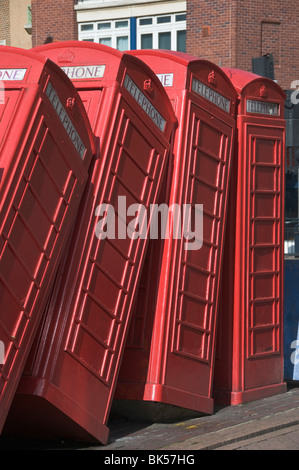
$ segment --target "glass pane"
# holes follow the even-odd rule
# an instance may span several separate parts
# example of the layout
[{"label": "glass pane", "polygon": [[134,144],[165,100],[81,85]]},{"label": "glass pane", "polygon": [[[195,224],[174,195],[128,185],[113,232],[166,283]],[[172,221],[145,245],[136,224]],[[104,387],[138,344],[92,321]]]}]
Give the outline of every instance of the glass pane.
[{"label": "glass pane", "polygon": [[164,49],[171,50],[171,33],[169,32],[162,32],[164,33],[159,33],[159,49]]},{"label": "glass pane", "polygon": [[177,31],[177,51],[184,52],[186,52],[186,31],[184,30],[180,31]]},{"label": "glass pane", "polygon": [[88,42],[94,42],[94,39],[83,39],[83,41]]},{"label": "glass pane", "polygon": [[162,17],[157,17],[157,24],[160,24],[167,23],[171,22],[171,16],[164,16]]},{"label": "glass pane", "polygon": [[186,21],[186,14],[177,14],[175,18],[176,21]]},{"label": "glass pane", "polygon": [[27,24],[30,25],[32,24],[32,8],[33,7],[29,6],[27,8]]},{"label": "glass pane", "polygon": [[104,45],[112,47],[111,46],[111,37],[107,37],[105,38],[99,38],[99,43]]},{"label": "glass pane", "polygon": [[143,18],[139,20],[139,25],[142,26],[147,25],[151,25],[153,23],[153,19],[151,18]]},{"label": "glass pane", "polygon": [[153,39],[152,34],[144,34],[142,35],[141,36],[141,49],[152,49],[153,45]]},{"label": "glass pane", "polygon": [[99,23],[98,26],[98,30],[109,29],[111,28],[111,23],[109,22],[105,23]]},{"label": "glass pane", "polygon": [[128,27],[128,21],[126,20],[122,20],[124,21],[116,21],[115,23],[115,27],[117,28],[121,28]]},{"label": "glass pane", "polygon": [[117,37],[116,44],[116,48],[121,51],[125,51],[128,50],[128,36],[124,36],[120,37]]},{"label": "glass pane", "polygon": [[93,24],[83,24],[85,25],[81,25],[81,31],[88,31],[93,30],[94,26]]}]

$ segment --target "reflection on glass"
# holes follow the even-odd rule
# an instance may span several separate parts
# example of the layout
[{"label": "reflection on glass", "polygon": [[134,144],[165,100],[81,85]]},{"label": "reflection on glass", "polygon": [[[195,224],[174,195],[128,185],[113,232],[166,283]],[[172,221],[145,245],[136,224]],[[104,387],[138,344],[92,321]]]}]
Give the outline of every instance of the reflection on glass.
[{"label": "reflection on glass", "polygon": [[109,46],[111,47],[112,41],[111,42],[111,37],[105,37],[103,38],[99,38],[99,43],[104,45]]},{"label": "reflection on glass", "polygon": [[117,37],[116,44],[116,48],[121,51],[125,51],[128,50],[128,36],[120,36],[122,37]]},{"label": "reflection on glass", "polygon": [[99,23],[98,26],[98,30],[102,30],[109,29],[111,28],[111,24],[110,22],[106,22],[104,23]]},{"label": "reflection on glass", "polygon": [[159,49],[162,49],[171,50],[171,33],[169,32],[162,32],[164,33],[159,33],[159,40],[158,38]]},{"label": "reflection on glass", "polygon": [[124,20],[120,21],[116,21],[115,23],[115,27],[118,28],[123,28],[128,27],[128,20]]},{"label": "reflection on glass", "polygon": [[186,52],[186,31],[184,30],[180,31],[177,31],[177,50],[181,52]]},{"label": "reflection on glass", "polygon": [[162,24],[171,22],[171,16],[165,16],[161,17],[157,17],[157,24]]},{"label": "reflection on glass", "polygon": [[141,49],[152,49],[153,47],[153,38],[152,34],[144,34],[142,35],[141,36]]},{"label": "reflection on glass", "polygon": [[84,24],[82,25],[81,26],[81,31],[88,31],[93,30],[94,25],[92,24]]},{"label": "reflection on glass", "polygon": [[139,25],[141,26],[150,25],[152,24],[153,20],[152,18],[141,18],[139,21]]},{"label": "reflection on glass", "polygon": [[178,14],[175,16],[175,20],[178,21],[186,21],[186,14]]}]

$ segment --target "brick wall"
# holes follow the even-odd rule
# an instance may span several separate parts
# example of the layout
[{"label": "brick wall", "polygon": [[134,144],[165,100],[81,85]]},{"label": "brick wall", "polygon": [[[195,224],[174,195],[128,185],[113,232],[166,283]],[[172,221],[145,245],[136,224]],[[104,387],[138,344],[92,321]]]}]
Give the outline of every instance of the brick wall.
[{"label": "brick wall", "polygon": [[6,45],[10,45],[10,7],[9,0],[2,0],[0,6],[0,40],[6,40]]},{"label": "brick wall", "polygon": [[201,0],[187,0],[187,52],[195,55],[199,57],[213,61],[218,65],[231,66],[235,65],[236,43],[236,24],[235,26],[236,16],[235,10],[236,0],[221,1]]},{"label": "brick wall", "polygon": [[75,0],[32,0],[32,43],[33,47],[43,44],[47,42],[70,40],[77,40],[78,36],[75,9],[74,8]]},{"label": "brick wall", "polygon": [[252,58],[269,53],[273,53],[275,68],[275,77],[283,88],[290,88],[291,81],[299,79],[299,62],[298,58],[299,42],[299,3],[286,0],[230,0],[224,1],[196,0],[187,0],[187,52],[211,60],[219,65],[236,67],[245,70],[252,71]]}]

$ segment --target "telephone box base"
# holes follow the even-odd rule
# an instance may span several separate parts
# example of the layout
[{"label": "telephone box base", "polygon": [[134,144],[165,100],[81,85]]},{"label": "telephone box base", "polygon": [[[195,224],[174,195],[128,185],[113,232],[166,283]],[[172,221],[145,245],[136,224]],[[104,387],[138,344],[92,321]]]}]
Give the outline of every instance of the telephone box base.
[{"label": "telephone box base", "polygon": [[215,391],[213,396],[215,401],[215,404],[220,405],[231,405],[233,406],[246,403],[273,396],[287,392],[287,384],[283,382],[283,383],[261,387],[244,391],[233,392],[229,391]]},{"label": "telephone box base", "polygon": [[[36,388],[32,387],[32,381],[27,383],[28,387],[25,387],[26,379],[23,378],[23,385],[22,393],[16,394],[3,429],[2,435],[34,439],[40,439],[55,440],[59,439],[68,440],[73,440],[93,444],[107,444],[109,435],[109,429],[76,403],[66,396],[52,384],[46,381],[39,381],[38,386],[42,388],[43,396],[36,395]],[[75,416],[75,420],[68,417]]]},{"label": "telephone box base", "polygon": [[[179,390],[159,384],[151,384],[128,384],[128,387],[122,387],[122,393],[117,394],[117,400],[114,400],[114,408],[117,402],[117,410],[121,412],[121,408],[131,408],[131,404],[139,400],[142,402],[137,406],[145,411],[149,409],[149,404],[146,404],[143,408],[143,403],[151,402],[153,403],[152,416],[154,416],[154,410],[161,409],[162,404],[170,405],[177,409],[176,417],[181,416],[181,414],[185,413],[193,412],[205,414],[214,414],[214,400],[208,397]],[[132,406],[132,411],[131,415],[137,416],[138,410]],[[172,414],[171,406],[168,406],[168,413]]]}]

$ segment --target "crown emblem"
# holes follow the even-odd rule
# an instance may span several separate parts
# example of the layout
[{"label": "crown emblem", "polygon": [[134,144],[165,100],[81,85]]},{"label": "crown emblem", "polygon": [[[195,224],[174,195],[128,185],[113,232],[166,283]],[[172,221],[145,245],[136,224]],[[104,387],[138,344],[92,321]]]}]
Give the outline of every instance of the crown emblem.
[{"label": "crown emblem", "polygon": [[265,86],[262,86],[260,89],[260,96],[264,98],[268,97],[267,96],[267,91]]},{"label": "crown emblem", "polygon": [[76,101],[74,97],[70,97],[67,99],[66,106],[70,111],[73,116],[74,114],[74,109],[75,103]]},{"label": "crown emblem", "polygon": [[144,89],[147,93],[151,94],[153,92],[153,88],[151,79],[149,79],[144,81]]},{"label": "crown emblem", "polygon": [[215,72],[213,69],[208,76],[208,82],[214,85],[216,85],[216,81]]},{"label": "crown emblem", "polygon": [[74,58],[75,58],[75,54],[69,49],[64,52],[64,53],[59,56],[58,57],[58,62],[69,63],[73,62]]}]

